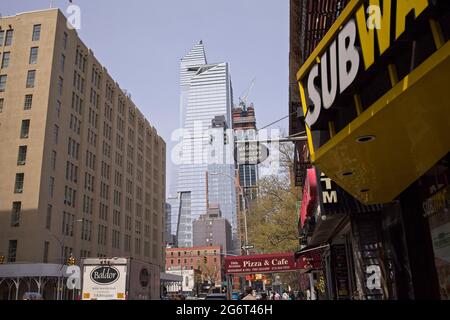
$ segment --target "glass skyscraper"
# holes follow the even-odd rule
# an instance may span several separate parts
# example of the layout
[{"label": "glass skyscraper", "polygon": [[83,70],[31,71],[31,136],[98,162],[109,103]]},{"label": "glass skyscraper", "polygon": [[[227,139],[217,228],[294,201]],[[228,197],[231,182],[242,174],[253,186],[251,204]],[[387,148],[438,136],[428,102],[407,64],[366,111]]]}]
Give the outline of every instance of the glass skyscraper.
[{"label": "glass skyscraper", "polygon": [[208,169],[208,195],[209,205],[213,207],[219,207],[222,213],[222,217],[228,220],[232,227],[233,239],[236,236],[237,230],[236,185],[236,173],[233,154],[234,150],[234,139],[232,130],[227,131],[227,124],[223,116],[218,116],[212,122],[212,127],[210,133],[210,142],[211,148],[209,154]]},{"label": "glass skyscraper", "polygon": [[180,104],[181,124],[185,130],[181,139],[182,162],[179,166],[178,171],[177,191],[180,196],[180,214],[178,224],[178,246],[183,247],[191,247],[193,243],[192,236],[192,221],[207,212],[206,185],[208,164],[208,151],[211,147],[211,139],[210,132],[212,121],[216,116],[223,116],[227,124],[231,123],[232,96],[231,81],[228,63],[207,64],[203,43],[199,42],[180,62],[180,84],[181,88]]},{"label": "glass skyscraper", "polygon": [[168,234],[166,238],[168,241],[166,242],[174,242],[175,245],[177,241],[173,241],[173,236],[175,239],[178,232],[178,226],[180,207],[180,200],[177,194],[177,196],[176,196],[169,196],[166,201],[166,208],[167,214],[166,212],[167,217],[166,224],[167,234]]}]

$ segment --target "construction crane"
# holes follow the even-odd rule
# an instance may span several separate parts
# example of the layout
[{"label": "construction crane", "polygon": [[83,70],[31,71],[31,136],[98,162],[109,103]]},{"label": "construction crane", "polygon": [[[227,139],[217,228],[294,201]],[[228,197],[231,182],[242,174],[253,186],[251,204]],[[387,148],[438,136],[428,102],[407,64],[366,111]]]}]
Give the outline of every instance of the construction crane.
[{"label": "construction crane", "polygon": [[251,83],[249,87],[245,92],[244,95],[239,98],[239,106],[242,107],[243,111],[247,111],[247,103],[249,95],[255,84],[256,78],[254,78]]}]

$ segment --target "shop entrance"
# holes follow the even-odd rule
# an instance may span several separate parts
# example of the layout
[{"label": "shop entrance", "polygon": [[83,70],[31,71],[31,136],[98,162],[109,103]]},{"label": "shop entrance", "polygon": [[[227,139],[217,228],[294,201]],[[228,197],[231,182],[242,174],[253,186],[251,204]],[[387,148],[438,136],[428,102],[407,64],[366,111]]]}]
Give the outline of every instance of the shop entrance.
[{"label": "shop entrance", "polygon": [[[261,275],[286,273],[290,272],[297,273],[309,267],[309,264],[303,260],[296,258],[294,253],[277,253],[273,254],[269,254],[228,257],[225,258],[225,273],[227,281],[227,288],[232,288],[232,281],[233,277],[238,276]],[[281,296],[284,291],[288,291],[289,288],[284,288],[282,283],[276,283],[276,282],[269,285],[273,292],[278,292]],[[233,290],[227,290],[228,299],[236,299],[233,295]],[[295,292],[290,292],[291,296]]]}]

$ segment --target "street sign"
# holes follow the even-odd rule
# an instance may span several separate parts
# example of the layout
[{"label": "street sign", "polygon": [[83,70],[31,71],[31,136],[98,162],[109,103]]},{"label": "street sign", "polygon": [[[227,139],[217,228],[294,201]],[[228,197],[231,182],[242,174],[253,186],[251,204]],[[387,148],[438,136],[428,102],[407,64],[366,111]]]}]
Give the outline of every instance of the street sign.
[{"label": "street sign", "polygon": [[238,164],[252,165],[250,164],[256,165],[261,163],[265,161],[269,156],[270,152],[268,148],[262,143],[253,141],[251,142],[238,141],[235,150],[235,159]]},{"label": "street sign", "polygon": [[254,249],[254,245],[245,245],[241,248],[244,250],[247,250]]}]

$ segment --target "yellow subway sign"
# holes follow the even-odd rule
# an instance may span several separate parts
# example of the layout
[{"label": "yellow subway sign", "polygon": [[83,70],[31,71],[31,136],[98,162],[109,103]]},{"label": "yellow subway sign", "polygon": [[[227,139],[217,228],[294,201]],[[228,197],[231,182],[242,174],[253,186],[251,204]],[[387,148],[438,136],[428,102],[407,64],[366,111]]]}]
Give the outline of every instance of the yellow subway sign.
[{"label": "yellow subway sign", "polygon": [[[429,5],[428,0],[400,0],[396,1],[388,0],[370,0],[367,7],[363,1],[354,1],[350,3],[348,8],[357,11],[346,23],[339,26],[339,31],[336,36],[312,66],[308,69],[310,60],[301,69],[298,75],[298,80],[303,82],[306,78],[306,87],[303,83],[303,87],[311,104],[305,99],[304,107],[310,104],[311,108],[305,109],[305,122],[311,128],[319,120],[322,109],[328,110],[333,107],[337,94],[343,94],[346,89],[354,83],[360,69],[361,56],[367,71],[374,63],[376,58],[375,44],[377,39],[379,54],[384,54],[390,47],[394,40],[398,40],[405,30],[407,16],[413,14],[415,18],[419,17]],[[395,38],[391,40],[391,34],[395,34]],[[359,46],[355,43],[359,38]],[[391,21],[394,16],[396,21]],[[391,7],[395,4],[395,10]]]},{"label": "yellow subway sign", "polygon": [[379,0],[369,0],[370,5],[367,11],[362,4],[356,12],[356,18],[363,56],[366,71],[375,61],[375,33],[377,37],[380,55],[382,54],[391,46],[391,26],[395,27],[395,41],[401,36],[405,30],[405,23],[407,15],[413,12],[415,17],[419,16],[429,5],[428,0],[412,0],[396,1],[396,19],[394,24],[391,20],[392,18],[392,12],[393,0],[384,0],[382,6]]},{"label": "yellow subway sign", "polygon": [[301,67],[297,75],[312,162],[341,187],[365,204],[377,204],[391,201],[428,170],[450,151],[450,102],[450,91],[448,87],[448,77],[450,73],[450,0],[351,0],[311,55]]}]

